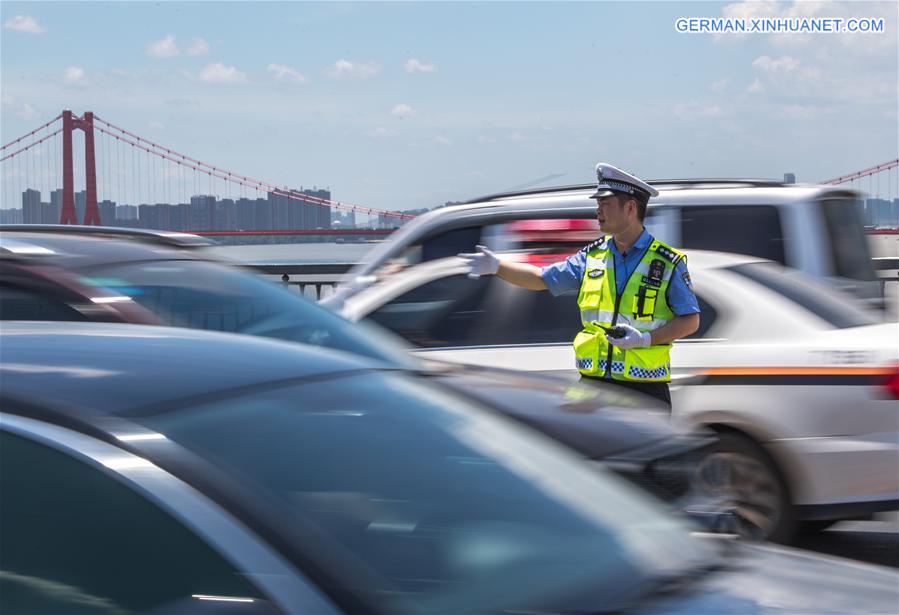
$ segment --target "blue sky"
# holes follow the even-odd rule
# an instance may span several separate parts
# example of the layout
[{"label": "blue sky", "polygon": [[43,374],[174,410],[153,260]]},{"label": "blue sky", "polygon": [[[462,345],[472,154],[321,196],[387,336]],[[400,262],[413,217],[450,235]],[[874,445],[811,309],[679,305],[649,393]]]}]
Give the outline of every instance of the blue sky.
[{"label": "blue sky", "polygon": [[[748,176],[780,178],[786,170],[813,182],[897,157],[897,20],[895,2],[716,3],[712,2],[481,3],[117,2],[2,2],[1,83],[2,88],[2,142],[8,142],[70,107],[76,114],[86,110],[176,151],[280,185],[329,186],[335,199],[384,209],[427,207],[506,189],[554,174],[558,183],[589,182],[596,162],[605,160],[646,177]],[[884,34],[744,35],[678,34],[673,26],[677,17],[798,16],[885,17]]]}]

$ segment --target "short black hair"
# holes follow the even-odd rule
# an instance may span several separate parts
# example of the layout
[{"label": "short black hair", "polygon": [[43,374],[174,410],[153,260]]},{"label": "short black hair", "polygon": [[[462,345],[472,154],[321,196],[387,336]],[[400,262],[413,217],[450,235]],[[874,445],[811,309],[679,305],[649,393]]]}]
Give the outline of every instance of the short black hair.
[{"label": "short black hair", "polygon": [[634,200],[637,205],[637,212],[638,218],[641,223],[645,220],[646,210],[650,196],[639,191],[636,191],[632,194],[618,194],[621,200],[622,205],[629,200]]}]

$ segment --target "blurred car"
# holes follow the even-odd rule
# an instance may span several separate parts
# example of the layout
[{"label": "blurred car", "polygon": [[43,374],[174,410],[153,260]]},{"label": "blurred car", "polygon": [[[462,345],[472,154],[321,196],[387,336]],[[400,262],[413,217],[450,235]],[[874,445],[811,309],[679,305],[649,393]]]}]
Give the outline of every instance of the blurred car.
[{"label": "blurred car", "polygon": [[0,225],[0,318],[4,320],[103,321],[176,326],[256,335],[334,348],[401,365],[411,365],[405,349],[379,330],[350,327],[340,318],[244,269],[216,260],[199,249],[212,243],[196,235],[172,232],[61,225]]},{"label": "blurred car", "polygon": [[[645,226],[657,238],[681,249],[735,252],[771,260],[802,271],[838,289],[849,291],[872,307],[883,307],[883,290],[876,276],[863,224],[862,205],[859,193],[837,186],[790,184],[768,180],[736,179],[685,179],[649,181],[661,193],[649,201]],[[543,256],[570,248],[569,255],[596,237],[596,202],[589,198],[597,185],[593,184],[538,188],[480,198],[466,204],[438,208],[413,219],[365,256],[365,260],[349,272],[346,283],[322,301],[337,310],[350,296],[378,280],[406,267],[474,250],[478,243],[497,251],[527,250],[539,265]]]},{"label": "blurred car", "polygon": [[[862,309],[856,301],[778,264],[751,257],[688,251],[691,275],[702,312],[700,330],[675,344],[672,352],[673,410],[676,420],[714,428],[721,440],[699,468],[700,485],[728,505],[747,526],[745,532],[756,531],[775,540],[789,541],[802,521],[803,529],[822,529],[834,521],[899,508],[899,438],[897,416],[899,393],[899,324],[879,322],[876,312]],[[383,280],[347,299],[342,313],[351,320],[369,320],[392,330],[421,348],[421,355],[477,365],[577,376],[571,342],[581,326],[575,295],[559,298],[518,288],[492,276],[470,281],[459,258],[451,258],[425,263]]]},{"label": "blurred car", "polygon": [[899,575],[888,569],[773,547],[739,545],[723,538],[699,537],[642,493],[608,472],[589,467],[567,449],[455,393],[401,371],[343,353],[242,336],[192,330],[91,323],[4,323],[0,403],[0,538],[3,611],[19,613],[341,613],[584,612],[701,613],[890,612],[899,597]]},{"label": "blurred car", "polygon": [[715,440],[710,435],[672,424],[667,416],[660,416],[653,401],[611,388],[604,390],[573,386],[552,378],[472,368],[413,357],[400,339],[380,328],[355,324],[246,270],[216,262],[195,248],[206,245],[201,237],[189,234],[89,227],[50,226],[11,230],[5,226],[0,239],[0,320],[38,320],[126,322],[137,324],[163,324],[254,335],[344,350],[400,367],[418,370],[433,380],[443,383],[567,444],[590,459],[613,465],[617,471],[665,500],[693,508],[703,503],[691,490],[692,471],[701,452]]}]

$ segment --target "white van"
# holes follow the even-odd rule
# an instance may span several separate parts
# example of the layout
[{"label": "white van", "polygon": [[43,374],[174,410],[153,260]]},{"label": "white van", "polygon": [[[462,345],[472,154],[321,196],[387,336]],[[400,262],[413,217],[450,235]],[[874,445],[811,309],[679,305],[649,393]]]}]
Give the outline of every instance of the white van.
[{"label": "white van", "polygon": [[[835,186],[790,184],[766,180],[702,180],[662,180],[649,182],[661,192],[648,203],[646,226],[654,236],[679,248],[732,252],[765,258],[802,271],[847,292],[872,306],[883,307],[883,291],[874,271],[863,225],[861,196],[856,192]],[[385,274],[418,263],[470,251],[479,243],[499,250],[538,249],[544,253],[544,262],[575,252],[598,235],[595,218],[594,184],[499,194],[467,204],[437,209],[415,218],[367,255],[364,261],[348,273],[348,282],[323,302],[338,309],[346,298]],[[550,220],[581,221],[555,224]],[[535,225],[524,221],[547,221]]]}]

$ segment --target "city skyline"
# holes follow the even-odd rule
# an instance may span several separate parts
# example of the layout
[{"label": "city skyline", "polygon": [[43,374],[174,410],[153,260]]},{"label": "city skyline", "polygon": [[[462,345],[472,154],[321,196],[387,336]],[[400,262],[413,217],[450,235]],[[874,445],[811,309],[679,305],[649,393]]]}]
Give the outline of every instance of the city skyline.
[{"label": "city skyline", "polygon": [[[569,184],[590,182],[594,164],[602,159],[645,177],[777,177],[788,168],[804,181],[818,181],[894,158],[897,120],[897,20],[893,3],[624,3],[85,3],[3,2],[1,130],[5,141],[20,136],[69,107],[78,114],[90,110],[165,146],[278,185],[328,185],[337,200],[382,209],[419,209],[548,180]],[[673,23],[683,16],[757,16],[763,10],[774,16],[884,17],[884,34],[722,36],[678,34]]]},{"label": "city skyline", "polygon": [[[268,192],[266,198],[224,198],[213,195],[192,195],[188,203],[120,204],[108,199],[97,202],[101,221],[104,225],[149,228],[180,231],[279,230],[313,230],[319,228],[333,228],[336,221],[343,228],[357,228],[355,211],[342,211],[325,205],[298,202],[285,196]],[[41,201],[42,191],[29,188],[22,193],[22,208],[0,208],[0,223],[54,224],[59,222],[62,188],[50,192],[50,201]],[[862,195],[864,223],[868,227],[899,228],[899,197],[891,199]],[[383,215],[357,226],[371,228],[390,228],[400,226],[407,221]],[[79,222],[84,219],[85,205],[85,191],[75,192],[76,215]],[[292,191],[330,201],[329,190],[299,188]],[[40,212],[26,217],[26,206]],[[785,174],[786,183],[794,183],[793,174]],[[408,212],[418,214],[426,212],[430,207]],[[179,208],[175,214],[168,210]],[[459,204],[453,201],[443,205]]]}]

